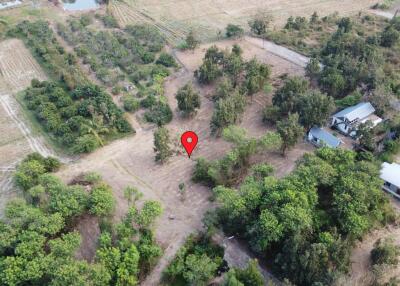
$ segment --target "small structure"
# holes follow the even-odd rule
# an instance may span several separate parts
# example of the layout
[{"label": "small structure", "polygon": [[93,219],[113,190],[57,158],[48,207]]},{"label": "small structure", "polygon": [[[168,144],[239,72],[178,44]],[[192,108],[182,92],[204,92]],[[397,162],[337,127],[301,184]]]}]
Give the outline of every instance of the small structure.
[{"label": "small structure", "polygon": [[328,132],[322,129],[317,127],[312,127],[308,133],[307,138],[309,142],[318,147],[328,146],[327,147],[335,148],[339,147],[342,142],[342,141],[335,136]]},{"label": "small structure", "polygon": [[382,122],[382,119],[375,115],[375,108],[368,102],[364,102],[358,104],[354,106],[349,107],[337,113],[332,116],[331,126],[337,129],[342,133],[354,137],[356,134],[357,127],[360,123],[364,123],[368,121],[372,122],[373,126],[375,126],[381,122]]},{"label": "small structure", "polygon": [[391,163],[384,162],[381,169],[380,174],[380,178],[385,181],[384,182],[383,189],[388,192],[390,193],[397,198],[400,199],[400,165],[395,163],[389,164]]}]

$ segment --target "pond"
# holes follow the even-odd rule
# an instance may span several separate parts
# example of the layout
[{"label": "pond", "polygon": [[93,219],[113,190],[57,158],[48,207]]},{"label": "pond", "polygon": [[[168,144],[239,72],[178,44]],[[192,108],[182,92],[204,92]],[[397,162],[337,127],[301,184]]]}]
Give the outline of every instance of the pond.
[{"label": "pond", "polygon": [[3,9],[15,6],[22,4],[22,1],[17,0],[15,1],[4,2],[0,3],[0,10]]},{"label": "pond", "polygon": [[76,11],[85,10],[96,9],[99,7],[98,0],[63,0],[63,8],[68,11]]}]

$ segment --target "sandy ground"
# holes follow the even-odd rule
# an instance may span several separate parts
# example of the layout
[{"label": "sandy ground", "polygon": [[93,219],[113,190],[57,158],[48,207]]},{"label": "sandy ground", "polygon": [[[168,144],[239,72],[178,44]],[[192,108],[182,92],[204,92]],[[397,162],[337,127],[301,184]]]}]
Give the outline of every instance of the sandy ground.
[{"label": "sandy ground", "polygon": [[273,17],[273,24],[277,26],[282,26],[286,21],[289,16],[310,16],[315,10],[320,15],[327,15],[337,11],[342,15],[355,14],[361,10],[367,9],[377,2],[374,0],[355,0],[351,1],[335,0],[300,0],[296,1],[290,0],[270,0],[266,1],[260,0],[187,0],[183,1],[171,0],[127,0],[126,3],[117,1],[112,2],[110,6],[111,11],[123,26],[129,24],[144,22],[151,23],[167,35],[171,42],[179,42],[189,30],[193,29],[202,40],[214,40],[220,37],[228,23],[240,24],[247,29],[249,19],[261,11]]},{"label": "sandy ground", "polygon": [[29,86],[32,79],[36,78],[42,80],[47,78],[41,68],[20,40],[13,39],[0,42],[0,129],[1,133],[0,138],[0,215],[8,199],[15,197],[15,192],[12,191],[12,179],[11,174],[16,164],[28,154],[35,151],[40,153],[45,156],[53,155],[51,149],[45,144],[44,139],[33,133],[27,120],[22,112],[19,104],[15,98],[15,94]]}]

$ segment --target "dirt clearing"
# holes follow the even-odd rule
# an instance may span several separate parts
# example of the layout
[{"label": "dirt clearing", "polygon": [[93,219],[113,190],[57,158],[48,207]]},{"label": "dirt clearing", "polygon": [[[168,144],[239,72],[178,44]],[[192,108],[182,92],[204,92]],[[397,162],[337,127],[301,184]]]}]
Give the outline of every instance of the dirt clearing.
[{"label": "dirt clearing", "polygon": [[251,17],[259,12],[264,11],[273,17],[275,25],[282,26],[286,21],[289,16],[310,16],[315,10],[320,15],[325,15],[333,13],[337,11],[342,15],[350,15],[369,8],[376,3],[376,0],[357,0],[353,1],[331,0],[303,0],[299,1],[285,0],[272,0],[268,1],[256,0],[188,0],[183,1],[173,0],[128,0],[124,1],[113,1],[110,5],[110,10],[122,26],[138,23],[149,23],[157,27],[160,31],[164,33],[171,42],[178,42],[183,39],[189,30],[193,29],[197,33],[201,40],[214,40],[220,37],[228,23],[239,24],[247,28],[247,22]]}]

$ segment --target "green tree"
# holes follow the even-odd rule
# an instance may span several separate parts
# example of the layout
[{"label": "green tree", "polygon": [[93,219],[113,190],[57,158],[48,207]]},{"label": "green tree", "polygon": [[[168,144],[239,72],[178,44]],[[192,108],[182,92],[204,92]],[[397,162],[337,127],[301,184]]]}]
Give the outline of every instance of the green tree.
[{"label": "green tree", "polygon": [[298,100],[297,107],[297,112],[299,113],[300,121],[304,127],[308,130],[314,125],[319,126],[323,126],[326,122],[335,108],[334,102],[332,98],[324,94],[317,90],[312,90],[302,95]]},{"label": "green tree", "polygon": [[222,73],[218,65],[211,60],[209,59],[205,59],[199,69],[195,71],[195,75],[199,82],[203,84],[209,84],[215,81]]},{"label": "green tree", "polygon": [[179,110],[183,112],[184,114],[188,116],[193,115],[196,111],[196,109],[200,108],[201,102],[199,93],[194,90],[192,83],[189,83],[179,89],[176,95],[176,98],[178,102],[178,106]]},{"label": "green tree", "polygon": [[104,183],[94,187],[90,195],[90,203],[89,212],[97,216],[106,216],[111,215],[114,210],[115,206],[115,201],[111,188],[107,185]]},{"label": "green tree", "polygon": [[253,19],[249,21],[249,24],[251,31],[252,32],[258,36],[265,35],[272,19],[271,18],[270,16],[263,13],[258,13]]},{"label": "green tree", "polygon": [[170,143],[169,130],[164,127],[159,127],[154,133],[154,151],[156,154],[156,158],[155,156],[156,161],[160,161],[161,163],[165,163],[168,159],[168,158],[172,156],[172,151],[170,147],[171,141]]},{"label": "green tree", "polygon": [[303,128],[299,125],[299,118],[298,114],[290,114],[287,119],[278,122],[277,125],[277,131],[279,135],[280,135],[282,139],[282,143],[281,150],[283,155],[285,155],[286,151],[290,148],[295,146],[299,139],[303,134],[304,132]]},{"label": "green tree", "polygon": [[279,107],[281,112],[284,114],[287,114],[292,112],[295,110],[298,98],[302,95],[308,90],[309,86],[308,81],[303,78],[299,77],[291,77],[286,80],[284,84],[281,88],[277,90],[273,97],[273,104]]},{"label": "green tree", "polygon": [[218,265],[211,259],[205,254],[199,255],[191,254],[186,257],[185,264],[185,270],[183,273],[183,277],[192,285],[206,285],[209,280],[213,277],[217,269]]},{"label": "green tree", "polygon": [[367,122],[359,124],[358,128],[357,126],[356,134],[358,141],[361,146],[369,151],[373,152],[375,149],[376,144],[374,139],[373,124],[371,121],[367,121]]},{"label": "green tree", "polygon": [[240,92],[236,91],[231,97],[224,99],[219,99],[216,104],[210,125],[211,127],[212,133],[217,133],[217,134],[223,130],[223,128],[236,123],[240,120],[245,109],[246,104],[246,100],[244,96]]},{"label": "green tree", "polygon": [[146,201],[143,206],[143,207],[139,213],[136,220],[139,225],[143,228],[147,228],[154,223],[155,219],[161,215],[163,210],[161,205],[159,202],[155,201]]},{"label": "green tree", "polygon": [[381,34],[381,38],[380,41],[382,46],[385,47],[390,48],[392,47],[399,42],[400,36],[400,32],[391,26],[390,26],[386,28],[385,29]]},{"label": "green tree", "polygon": [[186,37],[185,44],[186,42],[186,46],[189,50],[193,50],[197,48],[200,43],[198,39],[197,39],[193,30],[190,30],[190,31]]},{"label": "green tree", "polygon": [[246,268],[242,270],[240,269],[236,269],[236,277],[237,277],[239,281],[243,283],[243,285],[254,286],[263,286],[264,284],[264,278],[260,272],[258,268],[258,264],[257,260],[250,260],[247,267]]}]

